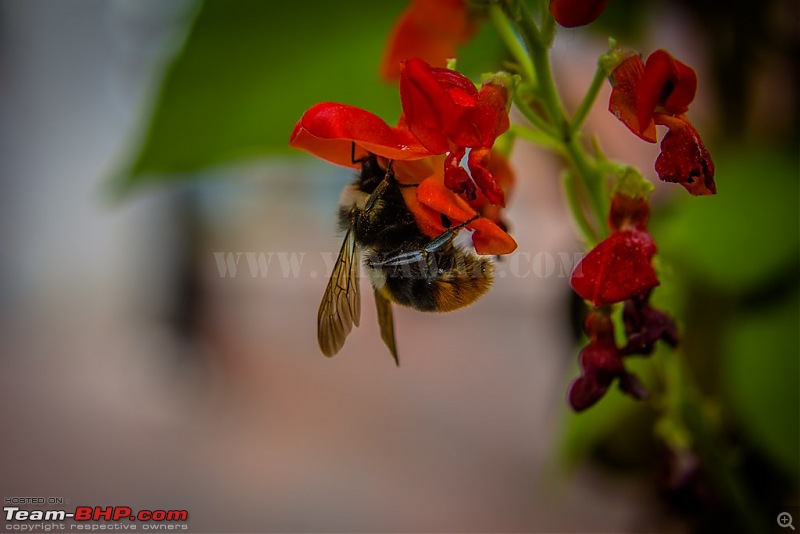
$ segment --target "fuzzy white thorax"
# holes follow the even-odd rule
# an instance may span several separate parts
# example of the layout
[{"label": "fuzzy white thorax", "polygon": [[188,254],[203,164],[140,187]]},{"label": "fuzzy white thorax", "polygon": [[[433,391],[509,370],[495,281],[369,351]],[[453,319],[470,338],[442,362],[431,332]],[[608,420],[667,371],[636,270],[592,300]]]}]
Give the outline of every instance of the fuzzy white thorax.
[{"label": "fuzzy white thorax", "polygon": [[358,189],[355,184],[348,184],[342,191],[339,202],[339,206],[349,209],[355,207],[360,210],[363,210],[369,197],[369,195]]}]

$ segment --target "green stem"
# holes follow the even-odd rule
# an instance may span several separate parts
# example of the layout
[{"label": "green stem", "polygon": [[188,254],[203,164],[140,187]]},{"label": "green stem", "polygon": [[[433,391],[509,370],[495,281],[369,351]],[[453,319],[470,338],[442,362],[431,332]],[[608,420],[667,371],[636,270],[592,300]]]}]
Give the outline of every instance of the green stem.
[{"label": "green stem", "polygon": [[548,134],[537,129],[531,128],[521,124],[512,123],[509,130],[515,135],[551,150],[566,158],[567,155],[562,144],[555,138]]},{"label": "green stem", "polygon": [[744,527],[743,531],[758,533],[766,531],[757,511],[753,507],[744,485],[727,459],[729,455],[718,439],[717,433],[713,429],[714,425],[703,408],[703,402],[692,382],[690,372],[682,360],[678,351],[664,351],[664,359],[665,375],[672,378],[664,384],[667,397],[665,408],[668,416],[677,417],[691,437],[691,447],[698,456],[703,467],[716,491],[730,504],[732,512],[738,515],[740,524]]},{"label": "green stem", "polygon": [[525,3],[521,1],[517,5],[520,17],[518,21],[520,32],[527,46],[532,60],[538,83],[538,93],[551,120],[566,142],[570,134],[569,129],[569,124],[566,120],[563,104],[554,83],[547,44],[542,41],[542,36],[532,17]]},{"label": "green stem", "polygon": [[580,198],[578,187],[573,175],[569,170],[565,169],[562,176],[562,180],[567,201],[569,207],[572,215],[581,233],[587,248],[591,249],[598,241],[597,233],[586,218],[583,205]]},{"label": "green stem", "polygon": [[598,66],[588,90],[571,120],[570,127],[573,132],[579,131],[587,117],[606,78],[605,72],[598,64]]},{"label": "green stem", "polygon": [[533,67],[533,64],[530,57],[520,41],[512,25],[501,9],[496,4],[489,7],[489,15],[502,40],[519,65],[520,71],[524,79],[533,85],[536,85],[536,78]]},{"label": "green stem", "polygon": [[508,4],[509,16],[517,15],[516,23],[532,58],[534,68],[539,85],[538,95],[554,128],[555,133],[563,144],[571,165],[586,192],[599,229],[604,233],[607,203],[602,176],[597,166],[590,159],[577,139],[577,130],[572,128],[572,121],[568,120],[563,103],[556,87],[551,68],[549,52],[549,43],[544,42],[542,35],[525,3],[519,0]]},{"label": "green stem", "polygon": [[544,46],[550,49],[555,36],[555,21],[549,11],[549,0],[542,0],[540,3],[541,9],[540,13],[541,21],[541,34]]},{"label": "green stem", "polygon": [[[549,50],[554,30],[552,18],[544,10],[544,0],[540,0],[539,7],[542,14],[541,28],[537,26],[524,0],[507,0],[501,4],[504,12],[517,28],[530,56],[533,73],[537,82],[536,96],[547,114],[548,120],[531,108],[522,96],[515,96],[515,103],[525,117],[542,132],[551,136],[552,143],[564,149],[558,151],[568,160],[571,168],[564,172],[563,179],[567,201],[573,217],[588,246],[592,246],[608,232],[605,222],[609,200],[606,190],[605,178],[612,170],[623,171],[625,166],[607,161],[597,150],[597,158],[591,157],[580,142],[580,131],[605,79],[604,71],[598,68],[584,98],[572,118],[568,119],[563,103],[556,87],[550,63]],[[690,374],[674,352],[667,357],[665,376],[673,377],[664,383],[665,399],[661,410],[665,417],[679,426],[686,446],[691,446],[698,456],[713,485],[739,516],[739,521],[748,531],[759,532],[763,530],[742,481],[725,457],[726,452],[703,409],[702,400],[690,381]],[[506,22],[499,21],[501,13],[494,9],[492,16],[496,26],[509,35],[514,35],[513,43],[505,39],[515,57],[522,53],[516,36]],[[588,215],[589,207],[594,214],[594,225]],[[582,202],[584,192],[588,207]],[[520,60],[521,65],[529,64]]]},{"label": "green stem", "polygon": [[560,140],[560,137],[550,124],[544,121],[539,114],[537,114],[525,100],[522,95],[522,91],[516,91],[513,98],[514,103],[522,115],[534,126],[551,137],[556,140]]},{"label": "green stem", "polygon": [[566,144],[566,150],[569,156],[571,162],[581,180],[583,185],[587,192],[588,198],[600,230],[600,234],[604,236],[608,233],[605,222],[609,207],[608,196],[605,194],[603,176],[599,171],[595,163],[589,160],[583,148],[578,142],[575,136],[572,136]]}]

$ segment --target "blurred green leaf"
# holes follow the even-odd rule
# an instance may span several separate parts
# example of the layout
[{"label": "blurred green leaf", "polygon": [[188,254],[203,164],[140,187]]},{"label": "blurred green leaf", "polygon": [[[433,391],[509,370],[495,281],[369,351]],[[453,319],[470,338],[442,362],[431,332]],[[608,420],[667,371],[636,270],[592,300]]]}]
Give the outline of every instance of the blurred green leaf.
[{"label": "blurred green leaf", "polygon": [[[640,422],[650,408],[646,402],[638,401],[620,391],[616,381],[599,402],[584,412],[577,414],[571,411],[565,411],[565,425],[557,449],[566,467],[574,467],[600,444],[615,434],[622,433],[628,440],[635,439],[638,444],[636,433],[650,435],[650,429],[630,422]],[[627,368],[641,380],[649,391],[653,391],[655,379],[653,365],[651,359],[631,359],[626,362]],[[578,377],[577,365],[573,376]]]},{"label": "blurred green leaf", "polygon": [[765,282],[769,276],[796,264],[800,253],[800,228],[797,223],[800,210],[800,191],[798,183],[796,154],[785,154],[769,148],[763,148],[716,153],[718,195],[711,197],[684,197],[677,202],[670,215],[655,220],[652,229],[662,257],[674,264],[675,270],[733,295],[748,291]]},{"label": "blurred green leaf", "polygon": [[116,185],[125,190],[142,182],[171,179],[173,173],[187,173],[237,159],[289,152],[288,138],[295,123],[309,106],[322,101],[337,101],[365,107],[393,123],[399,115],[398,89],[378,81],[378,64],[387,33],[404,3],[355,0],[346,3],[328,2],[287,2],[278,4],[259,0],[205,0],[181,51],[167,71],[139,151],[130,166],[117,177]]},{"label": "blurred green leaf", "polygon": [[[365,108],[393,124],[401,114],[398,86],[381,82],[378,77],[378,67],[391,27],[408,2],[401,0],[381,2],[354,0],[345,3],[324,1],[275,3],[258,0],[206,0],[199,11],[182,50],[167,70],[138,150],[133,158],[112,181],[119,194],[145,183],[171,181],[207,167],[242,159],[294,152],[287,145],[292,128],[305,110],[316,102],[335,101]],[[459,69],[474,78],[494,64],[500,52],[499,39],[484,27],[460,58]]]},{"label": "blurred green leaf", "polygon": [[722,377],[729,403],[749,438],[788,472],[796,476],[800,471],[800,386],[800,369],[798,365],[800,352],[798,294],[792,290],[782,305],[743,314],[731,323],[726,334],[726,365],[721,367]]}]

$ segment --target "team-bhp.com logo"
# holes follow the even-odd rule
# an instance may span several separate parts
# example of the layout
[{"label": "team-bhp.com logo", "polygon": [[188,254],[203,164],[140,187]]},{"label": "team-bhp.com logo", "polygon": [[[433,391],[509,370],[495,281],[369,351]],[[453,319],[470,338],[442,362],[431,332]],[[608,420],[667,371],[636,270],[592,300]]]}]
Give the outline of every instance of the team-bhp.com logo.
[{"label": "team-bhp.com logo", "polygon": [[[142,528],[157,530],[159,526],[168,522],[184,522],[188,520],[188,510],[141,510],[134,512],[131,507],[123,506],[109,506],[105,507],[77,506],[74,511],[60,510],[24,510],[16,506],[6,506],[3,508],[6,521],[22,522],[43,521],[51,521],[55,522],[71,520],[77,522],[119,522],[124,521],[153,522],[157,525],[142,525]],[[74,524],[70,527],[79,526]],[[6,525],[7,530],[10,525]]]}]

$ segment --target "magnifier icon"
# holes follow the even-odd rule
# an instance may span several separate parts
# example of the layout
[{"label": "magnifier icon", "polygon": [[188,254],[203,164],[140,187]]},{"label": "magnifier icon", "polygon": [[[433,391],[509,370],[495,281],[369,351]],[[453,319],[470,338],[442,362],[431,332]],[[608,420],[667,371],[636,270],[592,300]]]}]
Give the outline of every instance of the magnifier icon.
[{"label": "magnifier icon", "polygon": [[787,512],[781,512],[777,517],[777,522],[779,526],[784,527],[788,527],[795,531],[795,529],[792,523],[793,519],[791,515]]}]

